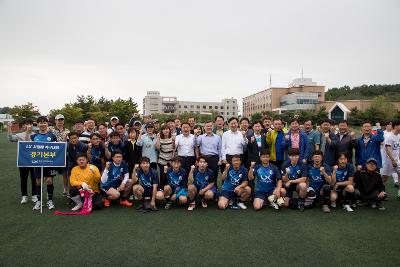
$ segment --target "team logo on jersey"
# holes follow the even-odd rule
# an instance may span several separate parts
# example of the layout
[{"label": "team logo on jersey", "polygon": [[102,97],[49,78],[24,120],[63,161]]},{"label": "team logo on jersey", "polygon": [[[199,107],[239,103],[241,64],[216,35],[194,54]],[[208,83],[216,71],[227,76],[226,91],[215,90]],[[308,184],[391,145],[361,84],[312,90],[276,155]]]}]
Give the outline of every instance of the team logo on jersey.
[{"label": "team logo on jersey", "polygon": [[51,137],[47,137],[47,141],[51,141]]},{"label": "team logo on jersey", "polygon": [[123,172],[123,168],[120,168],[120,171]]}]

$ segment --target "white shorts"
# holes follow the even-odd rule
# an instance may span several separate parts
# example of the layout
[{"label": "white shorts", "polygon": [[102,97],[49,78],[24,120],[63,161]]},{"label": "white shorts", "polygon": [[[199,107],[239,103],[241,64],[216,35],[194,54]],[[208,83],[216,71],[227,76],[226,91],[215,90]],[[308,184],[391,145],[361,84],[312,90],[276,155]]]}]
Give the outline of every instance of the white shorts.
[{"label": "white shorts", "polygon": [[393,167],[393,165],[390,159],[385,161],[380,171],[381,175],[384,176],[389,176],[393,174],[394,173],[400,173],[400,159],[397,164],[397,169]]}]

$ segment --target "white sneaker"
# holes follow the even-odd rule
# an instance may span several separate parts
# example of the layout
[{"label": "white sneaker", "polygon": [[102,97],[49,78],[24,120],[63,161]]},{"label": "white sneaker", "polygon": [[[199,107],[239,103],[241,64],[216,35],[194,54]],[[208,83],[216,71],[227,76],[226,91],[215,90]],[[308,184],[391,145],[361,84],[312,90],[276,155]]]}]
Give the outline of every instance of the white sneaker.
[{"label": "white sneaker", "polygon": [[40,210],[41,208],[41,202],[39,201],[37,201],[34,206],[33,209],[34,210]]},{"label": "white sneaker", "polygon": [[75,204],[77,205],[73,207],[72,210],[73,211],[77,211],[81,209],[83,205],[83,203],[78,203],[80,204]]},{"label": "white sneaker", "polygon": [[33,195],[31,198],[31,200],[34,204],[35,203],[39,200],[38,199],[37,195]]},{"label": "white sneaker", "polygon": [[191,203],[190,203],[187,210],[189,211],[193,211],[195,207],[195,203],[193,202]]},{"label": "white sneaker", "polygon": [[337,207],[336,202],[331,202],[331,206],[332,208],[336,208]]},{"label": "white sneaker", "polygon": [[347,204],[342,207],[348,212],[353,212],[354,210],[350,207],[351,206]]},{"label": "white sneaker", "polygon": [[55,208],[55,206],[52,200],[48,200],[47,202],[47,206],[49,210],[51,210]]},{"label": "white sneaker", "polygon": [[247,208],[243,202],[238,202],[238,204],[237,204],[240,208],[244,210],[247,209]]},{"label": "white sneaker", "polygon": [[274,202],[270,202],[269,205],[271,207],[275,209],[275,210],[279,210],[279,208],[278,204]]},{"label": "white sneaker", "polygon": [[24,204],[28,203],[29,199],[28,200],[28,196],[22,196],[21,202],[19,203]]}]

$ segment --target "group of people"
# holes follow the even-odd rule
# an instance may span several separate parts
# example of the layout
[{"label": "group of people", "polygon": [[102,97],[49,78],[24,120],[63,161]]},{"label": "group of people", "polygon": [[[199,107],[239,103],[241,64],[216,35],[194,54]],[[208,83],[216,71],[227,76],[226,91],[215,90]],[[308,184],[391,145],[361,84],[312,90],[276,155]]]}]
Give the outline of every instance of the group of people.
[{"label": "group of people", "polygon": [[[44,168],[44,181],[47,187],[47,207],[54,210],[53,193],[53,179],[58,174],[63,176],[63,195],[75,203],[72,210],[77,211],[83,207],[80,190],[91,190],[94,210],[117,204],[129,207],[137,200],[154,211],[161,203],[166,210],[176,205],[183,205],[192,211],[199,202],[204,209],[210,201],[216,201],[219,209],[245,209],[250,201],[256,211],[268,206],[277,209],[288,207],[302,211],[317,206],[327,213],[340,204],[349,213],[358,205],[366,205],[381,210],[385,209],[382,202],[387,199],[385,184],[391,175],[398,188],[400,121],[386,122],[384,132],[378,123],[374,128],[368,120],[362,124],[361,137],[350,131],[347,121],[341,121],[336,128],[330,119],[323,119],[316,128],[311,119],[300,123],[298,119],[293,119],[287,124],[280,118],[265,117],[262,121],[251,121],[246,118],[231,118],[226,122],[222,116],[218,116],[212,121],[206,121],[201,127],[192,116],[184,123],[178,118],[161,123],[150,116],[144,116],[142,121],[136,113],[127,124],[121,123],[117,117],[111,117],[110,122],[97,125],[93,119],[75,122],[72,132],[64,127],[65,117],[61,113],[54,118],[54,125],[50,128],[48,117],[42,116],[37,119],[38,132],[32,132],[33,121],[27,120],[24,125],[25,132],[15,134],[9,133],[10,141],[28,141],[67,142],[67,168]],[[40,168],[20,168],[22,204],[29,203],[27,185],[28,177],[31,176],[33,210],[40,210],[41,178]]]}]

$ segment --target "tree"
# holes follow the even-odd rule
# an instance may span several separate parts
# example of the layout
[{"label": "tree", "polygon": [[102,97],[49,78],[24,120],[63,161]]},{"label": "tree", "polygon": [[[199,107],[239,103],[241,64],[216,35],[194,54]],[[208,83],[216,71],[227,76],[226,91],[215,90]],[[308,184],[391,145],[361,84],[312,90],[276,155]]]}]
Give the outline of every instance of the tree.
[{"label": "tree", "polygon": [[52,110],[51,109],[50,114],[53,118],[54,117],[58,114],[63,114],[65,118],[65,122],[67,126],[72,126],[75,122],[79,120],[83,120],[84,116],[84,114],[82,108],[74,106],[73,104],[65,104],[65,105],[62,109]]},{"label": "tree", "polygon": [[119,118],[120,122],[127,123],[128,123],[133,114],[138,112],[137,105],[133,100],[132,98],[127,99],[129,100],[124,100],[120,98],[116,99],[118,100],[112,101],[111,107],[109,111],[109,115],[112,116],[116,116]]},{"label": "tree", "polygon": [[251,121],[253,122],[257,121],[261,121],[263,118],[263,114],[261,113],[255,113],[251,115]]},{"label": "tree", "polygon": [[26,103],[28,104],[24,104],[19,106],[17,105],[10,109],[9,114],[20,124],[21,124],[27,119],[35,119],[38,115],[39,117],[40,113],[36,105],[35,107],[31,102]]},{"label": "tree", "polygon": [[9,113],[11,109],[10,107],[3,107],[1,108],[0,109],[0,114],[9,114]]}]

